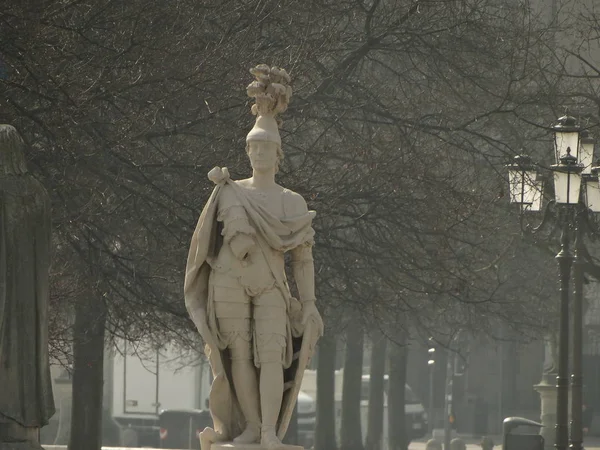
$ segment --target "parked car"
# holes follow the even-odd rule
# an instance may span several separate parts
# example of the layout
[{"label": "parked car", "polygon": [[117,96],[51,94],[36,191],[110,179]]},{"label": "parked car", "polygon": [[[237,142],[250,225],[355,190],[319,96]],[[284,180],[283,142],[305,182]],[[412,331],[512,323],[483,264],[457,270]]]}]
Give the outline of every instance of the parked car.
[{"label": "parked car", "polygon": [[213,422],[209,410],[197,410],[173,409],[171,410],[163,410],[159,416],[159,436],[161,448],[176,449],[196,449],[198,446],[199,433],[207,427],[213,427]]}]

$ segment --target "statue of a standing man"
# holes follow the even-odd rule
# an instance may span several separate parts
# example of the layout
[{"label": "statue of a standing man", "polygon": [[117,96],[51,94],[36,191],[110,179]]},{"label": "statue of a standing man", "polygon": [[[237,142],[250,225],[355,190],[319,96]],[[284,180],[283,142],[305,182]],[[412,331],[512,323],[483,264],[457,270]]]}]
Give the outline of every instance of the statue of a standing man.
[{"label": "statue of a standing man", "polygon": [[43,186],[27,172],[23,150],[24,144],[16,129],[8,125],[0,125],[0,449],[16,449],[41,448],[38,441],[38,430],[46,424],[55,411],[49,366],[47,313],[49,293],[50,239],[51,230],[49,197]]},{"label": "statue of a standing man", "polygon": [[[185,285],[186,306],[205,343],[215,377],[210,396],[210,408],[215,428],[209,441],[232,441],[236,444],[260,443],[263,448],[274,449],[282,447],[281,439],[288,425],[290,408],[295,402],[306,360],[293,339],[302,341],[302,347],[312,349],[324,326],[315,304],[314,266],[312,256],[314,211],[309,211],[305,201],[300,195],[277,184],[274,179],[283,155],[276,114],[286,110],[291,94],[290,79],[285,70],[261,65],[251,70],[257,79],[248,88],[248,94],[257,100],[251,111],[258,116],[254,127],[247,136],[247,152],[253,169],[252,178],[236,181],[230,179],[227,169],[214,168],[208,175],[216,186],[201,215],[193,237],[187,263]],[[292,298],[285,274],[284,254],[291,251],[293,273],[300,299]],[[210,444],[204,439],[203,447]]]}]

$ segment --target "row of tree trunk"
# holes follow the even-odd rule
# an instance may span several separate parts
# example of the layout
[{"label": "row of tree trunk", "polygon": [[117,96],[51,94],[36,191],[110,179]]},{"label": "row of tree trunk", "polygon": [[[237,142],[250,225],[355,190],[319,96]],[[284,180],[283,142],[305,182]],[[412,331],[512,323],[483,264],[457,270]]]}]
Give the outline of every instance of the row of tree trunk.
[{"label": "row of tree trunk", "polygon": [[[364,331],[358,326],[349,326],[346,333],[343,384],[342,389],[341,428],[339,439],[340,450],[378,450],[382,448],[384,422],[384,378],[387,359],[388,375],[388,450],[408,450],[409,439],[406,432],[405,407],[405,390],[408,352],[407,337],[403,331],[391,339],[378,332],[371,333],[372,348],[368,399],[369,403],[366,439],[363,440],[361,421],[361,407]],[[336,352],[336,337],[327,334],[320,340],[317,358],[317,422],[315,436],[315,450],[331,450],[339,448],[336,436],[335,387]]]},{"label": "row of tree trunk", "polygon": [[[368,421],[366,438],[363,442],[361,419],[361,405],[364,333],[360,326],[350,326],[346,333],[341,418],[340,450],[380,450],[382,446],[384,418],[384,378],[387,358],[388,366],[388,446],[390,450],[407,450],[409,441],[406,435],[405,414],[405,390],[408,349],[405,334],[401,333],[392,340],[378,332],[371,334],[372,348],[370,369]],[[74,337],[73,398],[69,450],[101,449],[103,373],[103,361],[106,309],[104,303],[95,296],[81,298],[75,310]],[[320,340],[317,358],[317,415],[315,435],[315,450],[337,450],[335,395],[336,343],[335,336],[326,335]]]}]

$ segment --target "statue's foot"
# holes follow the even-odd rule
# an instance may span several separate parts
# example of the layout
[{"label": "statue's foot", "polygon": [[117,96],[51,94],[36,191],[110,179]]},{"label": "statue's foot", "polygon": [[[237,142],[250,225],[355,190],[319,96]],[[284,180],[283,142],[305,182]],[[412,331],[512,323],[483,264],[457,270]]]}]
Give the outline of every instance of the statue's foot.
[{"label": "statue's foot", "polygon": [[260,439],[261,434],[259,425],[251,423],[248,423],[244,431],[232,441],[235,443],[242,444],[258,443]]},{"label": "statue's foot", "polygon": [[200,444],[200,450],[210,450],[213,443],[218,442],[225,440],[222,434],[216,432],[213,428],[207,427],[199,434]]},{"label": "statue's foot", "polygon": [[281,441],[276,435],[274,427],[263,427],[261,435],[261,442],[260,440],[261,445],[264,449],[273,450],[278,450],[283,448],[284,446]]}]

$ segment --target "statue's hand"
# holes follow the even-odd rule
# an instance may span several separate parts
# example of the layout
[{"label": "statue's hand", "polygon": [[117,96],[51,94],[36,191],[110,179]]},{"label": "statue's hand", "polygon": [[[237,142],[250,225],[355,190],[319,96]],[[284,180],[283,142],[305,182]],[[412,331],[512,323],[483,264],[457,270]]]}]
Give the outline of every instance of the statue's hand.
[{"label": "statue's hand", "polygon": [[223,183],[230,179],[230,175],[228,170],[226,167],[222,168],[218,167],[214,167],[208,174],[208,178],[216,184]]},{"label": "statue's hand", "polygon": [[230,246],[233,253],[236,258],[241,261],[245,260],[254,248],[256,244],[253,238],[246,234],[240,233],[233,237],[230,242]]},{"label": "statue's hand", "polygon": [[317,327],[318,337],[323,336],[324,326],[321,316],[315,304],[315,301],[308,301],[303,303],[302,308],[302,325],[305,326],[309,320],[314,320]]}]

